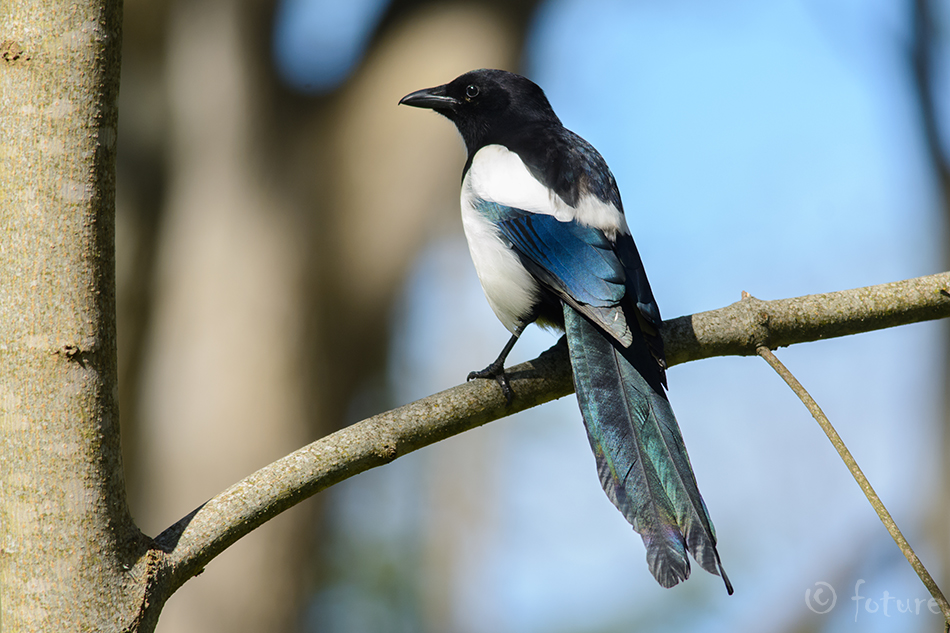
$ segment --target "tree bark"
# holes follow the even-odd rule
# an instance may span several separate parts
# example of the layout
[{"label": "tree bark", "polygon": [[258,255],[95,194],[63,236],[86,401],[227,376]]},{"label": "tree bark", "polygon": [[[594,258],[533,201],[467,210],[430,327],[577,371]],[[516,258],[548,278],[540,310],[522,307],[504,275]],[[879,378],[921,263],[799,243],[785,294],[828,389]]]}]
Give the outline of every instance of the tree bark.
[{"label": "tree bark", "polygon": [[134,568],[147,551],[148,541],[134,526],[126,506],[118,428],[114,278],[114,174],[122,3],[114,0],[85,0],[67,3],[38,0],[4,0],[0,23],[0,223],[3,229],[0,257],[0,454],[0,615],[5,631],[115,630],[117,621],[129,620],[146,587]]}]

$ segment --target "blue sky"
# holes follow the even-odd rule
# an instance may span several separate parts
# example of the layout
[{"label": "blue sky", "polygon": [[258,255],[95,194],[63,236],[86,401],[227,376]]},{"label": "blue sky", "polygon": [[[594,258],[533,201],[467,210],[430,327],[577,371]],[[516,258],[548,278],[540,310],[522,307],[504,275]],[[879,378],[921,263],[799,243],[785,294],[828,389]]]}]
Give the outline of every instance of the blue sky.
[{"label": "blue sky", "polygon": [[[862,286],[939,272],[941,221],[905,64],[908,16],[898,3],[837,1],[642,2],[551,0],[534,17],[524,53],[524,71],[544,88],[563,122],[601,150],[618,179],[629,221],[665,318],[718,308],[738,300],[742,289],[768,300]],[[454,631],[622,631],[641,625],[653,631],[774,631],[803,620],[823,631],[935,631],[938,616],[860,612],[855,623],[854,585],[868,596],[928,597],[813,420],[761,359],[702,360],[670,370],[670,394],[737,593],[727,598],[719,580],[700,571],[673,591],[659,588],[645,568],[642,544],[601,492],[575,402],[570,397],[463,435],[340,486],[334,499],[339,531],[364,534],[353,551],[372,543],[401,553],[393,564],[417,564],[428,547],[421,541],[455,524],[436,503],[447,496],[476,517],[463,527],[465,550],[452,555],[457,578],[446,590]],[[923,534],[937,463],[937,420],[945,339],[935,323],[786,348],[777,353],[823,406],[926,564],[937,565]],[[421,255],[396,313],[390,377],[396,398],[404,402],[451,386],[495,357],[508,336],[483,299],[461,234],[433,244]],[[352,68],[379,5],[365,2],[333,72],[284,70],[309,87],[330,86]],[[821,581],[836,586],[838,606],[825,616],[808,613],[804,593]],[[518,345],[510,362],[531,358],[556,340],[532,329]],[[349,620],[338,614],[334,630],[401,630]],[[306,21],[285,16],[280,24],[306,26]],[[330,612],[324,595],[316,611]],[[308,0],[286,0],[287,8]]]}]

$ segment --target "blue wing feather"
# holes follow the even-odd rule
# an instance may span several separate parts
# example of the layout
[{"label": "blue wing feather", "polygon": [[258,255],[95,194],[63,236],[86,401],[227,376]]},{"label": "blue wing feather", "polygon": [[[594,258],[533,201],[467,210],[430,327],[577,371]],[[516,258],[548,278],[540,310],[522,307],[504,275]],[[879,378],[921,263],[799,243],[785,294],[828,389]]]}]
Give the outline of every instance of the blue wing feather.
[{"label": "blue wing feather", "polygon": [[620,305],[628,290],[630,279],[624,263],[603,231],[574,221],[561,221],[551,215],[531,213],[496,203],[481,200],[476,202],[478,210],[492,221],[499,231],[521,257],[526,268],[546,286],[563,300],[594,320],[625,346],[630,344],[632,335],[623,310]]},{"label": "blue wing feather", "polygon": [[499,229],[522,253],[547,270],[559,280],[564,290],[576,300],[597,307],[616,306],[625,294],[625,275],[622,264],[613,251],[611,245],[601,231],[580,225],[576,222],[562,222],[550,215],[524,215],[498,223]]}]

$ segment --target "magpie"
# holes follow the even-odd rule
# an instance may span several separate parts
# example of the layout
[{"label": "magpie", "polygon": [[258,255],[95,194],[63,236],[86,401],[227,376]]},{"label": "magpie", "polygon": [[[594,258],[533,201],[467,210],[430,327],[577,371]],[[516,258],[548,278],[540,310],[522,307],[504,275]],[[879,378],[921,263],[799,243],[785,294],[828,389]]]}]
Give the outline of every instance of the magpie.
[{"label": "magpie", "polygon": [[617,184],[603,157],[589,143],[563,126],[540,87],[525,77],[502,70],[484,69],[467,72],[447,84],[410,93],[398,103],[433,110],[454,122],[468,151],[461,184],[461,220],[476,270],[489,305],[512,335],[496,361],[467,377],[495,379],[510,403],[514,397],[504,369],[505,360],[526,326],[533,322],[565,330],[577,398],[602,485],[608,497],[643,538],[649,569],[661,586],[671,587],[690,576],[688,553],[707,571],[722,577],[729,595],[734,591],[720,561],[715,532],[694,475],[679,428],[666,395],[666,364],[661,333],[662,321],[641,260],[626,221]]}]

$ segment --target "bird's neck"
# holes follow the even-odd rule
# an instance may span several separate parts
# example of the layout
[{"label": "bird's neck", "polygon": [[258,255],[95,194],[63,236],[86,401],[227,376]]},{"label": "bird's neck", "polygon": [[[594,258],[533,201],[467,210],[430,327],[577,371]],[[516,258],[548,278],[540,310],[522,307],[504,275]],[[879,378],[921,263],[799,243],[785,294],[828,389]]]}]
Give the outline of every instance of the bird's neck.
[{"label": "bird's neck", "polygon": [[466,169],[477,152],[484,147],[491,145],[500,145],[521,154],[530,149],[530,153],[543,152],[545,147],[553,138],[561,127],[559,122],[525,120],[503,125],[495,125],[490,128],[482,129],[477,128],[465,130],[459,125],[459,130],[464,140],[468,156],[468,162]]}]

